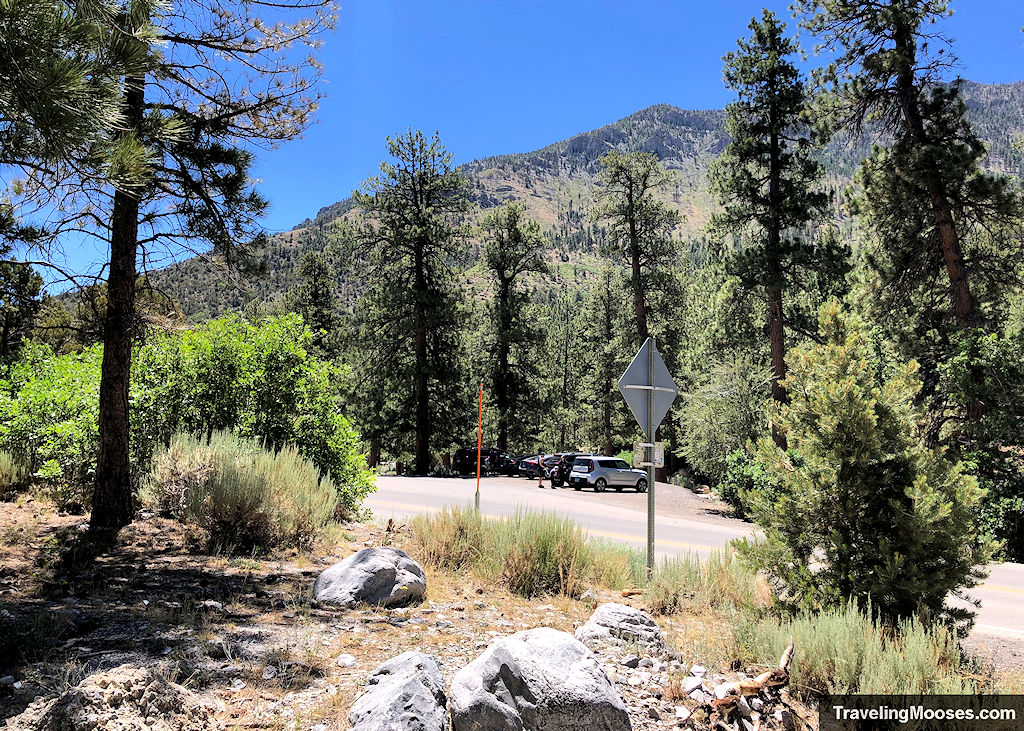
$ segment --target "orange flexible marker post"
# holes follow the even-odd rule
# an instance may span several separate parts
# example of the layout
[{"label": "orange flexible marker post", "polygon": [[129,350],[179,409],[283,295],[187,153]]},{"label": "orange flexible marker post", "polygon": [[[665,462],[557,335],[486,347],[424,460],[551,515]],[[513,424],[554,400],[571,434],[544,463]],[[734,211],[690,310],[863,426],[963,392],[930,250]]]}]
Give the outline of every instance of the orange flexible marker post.
[{"label": "orange flexible marker post", "polygon": [[483,396],[483,386],[480,382],[479,399],[478,436],[477,479],[475,497],[475,510],[479,513],[480,501],[480,487],[481,465],[482,439],[482,418]]}]

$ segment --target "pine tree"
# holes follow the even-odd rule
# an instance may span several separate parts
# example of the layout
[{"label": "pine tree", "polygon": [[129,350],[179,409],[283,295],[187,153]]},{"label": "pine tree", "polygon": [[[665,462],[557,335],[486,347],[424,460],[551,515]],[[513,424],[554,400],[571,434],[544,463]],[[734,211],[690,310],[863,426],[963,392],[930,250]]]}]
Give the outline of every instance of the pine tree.
[{"label": "pine tree", "polygon": [[335,290],[337,282],[337,272],[328,253],[324,251],[306,251],[300,260],[295,272],[301,281],[286,294],[286,307],[302,315],[304,321],[314,333],[314,345],[320,353],[328,357],[336,355],[340,346],[338,337],[339,317],[338,306]]},{"label": "pine tree", "polygon": [[[712,220],[713,229],[743,242],[744,247],[731,264],[746,286],[759,288],[767,298],[767,330],[772,371],[771,397],[782,404],[786,397],[784,388],[787,317],[784,292],[809,284],[806,274],[810,269],[840,277],[845,272],[847,252],[843,247],[815,245],[808,235],[808,225],[821,216],[829,197],[819,188],[823,171],[817,160],[806,115],[808,100],[803,80],[792,59],[799,51],[797,44],[784,36],[785,28],[771,11],[765,10],[761,20],[753,19],[750,24],[751,38],[739,40],[737,51],[725,55],[724,79],[728,88],[737,92],[738,99],[726,107],[726,130],[732,139],[711,170],[712,185],[724,207]],[[776,443],[785,448],[782,435],[775,433]]]},{"label": "pine tree", "polygon": [[934,23],[950,15],[947,0],[888,0],[866,4],[855,0],[797,0],[793,11],[802,14],[802,26],[823,41],[824,48],[839,55],[822,78],[831,92],[823,97],[831,127],[859,132],[870,123],[892,139],[888,147],[876,146],[857,175],[863,194],[856,207],[876,237],[875,264],[883,274],[890,296],[907,297],[919,290],[921,283],[943,276],[948,307],[958,329],[982,326],[984,317],[972,292],[982,268],[1006,268],[1008,257],[1021,258],[1019,241],[996,262],[969,255],[969,231],[976,225],[992,227],[1020,216],[1021,208],[1006,179],[982,173],[980,163],[987,151],[968,123],[957,80],[947,84],[941,75],[957,63],[946,39],[934,31]]},{"label": "pine tree", "polygon": [[579,402],[588,404],[592,415],[590,433],[592,443],[597,445],[601,453],[609,456],[615,453],[616,437],[624,426],[619,414],[623,403],[617,388],[617,381],[628,365],[628,350],[622,343],[625,315],[624,283],[620,274],[606,264],[599,272],[597,280],[588,292],[584,308],[584,320],[586,324],[586,350],[589,366],[585,372],[582,393],[586,395]]},{"label": "pine tree", "polygon": [[921,436],[921,412],[914,402],[921,386],[914,361],[891,373],[882,373],[863,323],[847,314],[834,299],[820,310],[819,342],[789,352],[790,370],[785,383],[791,397],[788,404],[773,404],[772,422],[788,436],[788,453],[766,438],[759,443],[755,457],[772,482],[772,488],[742,496],[765,535],[763,543],[741,543],[742,553],[769,577],[787,601],[809,609],[839,605],[851,599],[889,620],[916,615],[928,621],[941,618],[948,595],[977,584],[993,554],[993,545],[981,536],[975,520],[983,492],[964,464],[948,461],[942,450],[927,448]]},{"label": "pine tree", "polygon": [[528,218],[522,204],[510,203],[485,217],[481,224],[486,242],[482,259],[494,286],[493,298],[488,305],[493,357],[490,380],[497,413],[497,449],[507,451],[510,431],[516,422],[516,409],[527,395],[538,388],[538,376],[535,361],[530,357],[538,338],[535,325],[524,318],[530,295],[520,287],[523,276],[529,273],[546,273],[549,269],[543,257],[545,242],[537,222]]},{"label": "pine tree", "polygon": [[454,268],[465,259],[467,231],[463,220],[469,204],[467,183],[436,134],[429,138],[421,132],[411,130],[387,141],[391,161],[381,162],[381,174],[367,181],[354,198],[367,215],[355,238],[359,253],[368,260],[369,288],[357,306],[366,350],[367,404],[374,404],[373,424],[367,424],[370,438],[392,439],[398,452],[411,434],[415,473],[426,474],[431,465],[433,440],[438,433],[452,435],[453,411],[461,405],[452,393],[462,385],[460,344],[460,294],[454,279]]},{"label": "pine tree", "polygon": [[136,320],[136,291],[140,266],[166,255],[204,248],[229,264],[248,264],[266,239],[257,221],[268,205],[256,191],[249,172],[255,149],[271,148],[298,135],[311,121],[317,106],[320,69],[315,57],[294,53],[299,48],[315,49],[318,35],[333,25],[334,9],[328,0],[277,3],[272,7],[257,3],[224,3],[200,0],[174,5],[146,0],[128,0],[105,8],[99,30],[91,39],[102,55],[117,58],[117,117],[91,142],[95,154],[78,159],[72,175],[60,178],[55,195],[60,210],[70,212],[51,234],[72,230],[86,231],[109,245],[99,401],[99,446],[91,520],[94,528],[116,528],[129,522],[133,516],[129,442],[129,385]]},{"label": "pine tree", "polygon": [[603,185],[594,216],[608,223],[608,244],[605,249],[628,266],[638,348],[650,336],[649,290],[659,285],[663,267],[677,263],[678,245],[671,235],[679,220],[679,215],[656,196],[668,188],[672,178],[653,154],[638,152],[623,153],[614,150],[601,158],[600,180]]}]

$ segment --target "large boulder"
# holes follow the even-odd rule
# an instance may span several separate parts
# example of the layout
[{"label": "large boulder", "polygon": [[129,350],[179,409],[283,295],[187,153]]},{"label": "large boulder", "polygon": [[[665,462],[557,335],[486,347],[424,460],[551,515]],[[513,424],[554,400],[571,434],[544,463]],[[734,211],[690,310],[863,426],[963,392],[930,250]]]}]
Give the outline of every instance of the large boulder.
[{"label": "large boulder", "polygon": [[370,676],[367,690],[357,699],[350,712],[349,719],[353,731],[446,731],[448,722],[444,684],[436,658],[417,651],[408,651],[383,663]]},{"label": "large boulder", "polygon": [[33,702],[21,715],[9,720],[5,728],[9,731],[134,731],[145,728],[151,731],[211,731],[218,727],[192,692],[154,673],[151,669],[127,664],[106,671],[95,673],[55,698]]},{"label": "large boulder", "polygon": [[594,648],[602,644],[620,645],[639,644],[650,652],[661,653],[665,647],[664,639],[656,621],[647,613],[629,606],[617,603],[607,603],[598,607],[588,621],[576,630],[575,637],[589,647]]},{"label": "large boulder", "polygon": [[456,673],[450,690],[449,703],[453,731],[620,731],[632,728],[622,699],[594,656],[584,645],[568,634],[551,628],[536,628],[496,640],[476,659]]},{"label": "large boulder", "polygon": [[422,568],[403,551],[388,547],[365,548],[329,567],[320,574],[313,587],[313,599],[319,603],[342,606],[350,606],[362,603],[385,606],[400,605],[422,596],[426,588],[426,577]]}]

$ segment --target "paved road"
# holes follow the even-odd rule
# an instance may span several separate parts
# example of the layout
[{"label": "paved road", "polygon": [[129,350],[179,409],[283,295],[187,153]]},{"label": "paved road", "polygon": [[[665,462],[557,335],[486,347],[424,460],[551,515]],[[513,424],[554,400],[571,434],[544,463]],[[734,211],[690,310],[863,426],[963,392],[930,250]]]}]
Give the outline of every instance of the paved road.
[{"label": "paved road", "polygon": [[[582,525],[591,536],[618,541],[642,548],[646,545],[646,495],[609,492],[598,494],[567,489],[537,488],[535,482],[520,478],[489,477],[481,480],[481,508],[485,515],[509,515],[520,507],[553,512],[571,517]],[[690,552],[703,556],[723,547],[730,539],[753,535],[751,524],[716,514],[714,503],[681,487],[657,483],[656,554],[660,558]],[[378,490],[365,501],[378,519],[402,518],[421,513],[438,511],[444,506],[460,506],[472,503],[476,479],[395,477],[386,476],[378,479]],[[976,641],[988,637],[1024,641],[1024,564],[1001,564],[993,567],[987,581],[970,593],[982,603],[973,635]]]}]

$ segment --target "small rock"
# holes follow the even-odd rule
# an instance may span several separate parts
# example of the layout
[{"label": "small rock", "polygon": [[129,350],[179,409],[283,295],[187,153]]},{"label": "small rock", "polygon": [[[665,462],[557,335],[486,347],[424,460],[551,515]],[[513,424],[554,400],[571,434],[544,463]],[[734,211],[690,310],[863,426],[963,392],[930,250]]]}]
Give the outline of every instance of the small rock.
[{"label": "small rock", "polygon": [[689,695],[694,691],[702,687],[703,679],[699,677],[690,676],[682,680],[681,685],[683,692]]},{"label": "small rock", "polygon": [[224,607],[222,603],[214,600],[206,600],[201,603],[201,607],[207,609],[219,612],[224,612]]},{"label": "small rock", "polygon": [[695,665],[690,668],[690,675],[697,677],[703,677],[707,674],[707,669],[700,665]]},{"label": "small rock", "polygon": [[751,709],[755,711],[760,712],[764,709],[764,702],[760,698],[754,697],[749,700]]},{"label": "small rock", "polygon": [[261,676],[263,680],[267,681],[277,677],[278,673],[278,668],[272,665],[267,665],[264,669]]},{"label": "small rock", "polygon": [[640,686],[643,682],[639,674],[635,674],[630,676],[628,680],[628,684],[635,687]]},{"label": "small rock", "polygon": [[640,658],[635,655],[629,655],[619,660],[620,664],[628,668],[634,669],[638,667],[640,663]]},{"label": "small rock", "polygon": [[661,718],[659,713],[655,707],[652,706],[648,708],[648,717],[652,719],[657,721]]},{"label": "small rock", "polygon": [[692,714],[689,708],[682,706],[675,706],[675,718],[680,722],[684,722],[688,720]]},{"label": "small rock", "polygon": [[236,691],[244,689],[246,687],[246,683],[240,678],[235,677],[231,684],[231,689]]},{"label": "small rock", "polygon": [[357,664],[356,658],[350,654],[340,654],[336,660],[336,665],[340,667],[351,668],[356,666]]},{"label": "small rock", "polygon": [[702,705],[709,705],[715,698],[702,689],[698,689],[693,691],[689,694],[691,698],[695,700]]},{"label": "small rock", "polygon": [[639,667],[648,668],[653,668],[653,661],[649,658],[645,657],[639,661]]},{"label": "small rock", "polygon": [[452,622],[445,620],[440,620],[435,623],[435,626],[440,629],[450,628],[453,626]]},{"label": "small rock", "polygon": [[664,640],[658,625],[652,617],[647,613],[629,606],[617,603],[607,603],[598,607],[587,622],[575,631],[575,637],[592,649],[602,644],[623,645],[638,643],[658,653],[664,651]]}]

